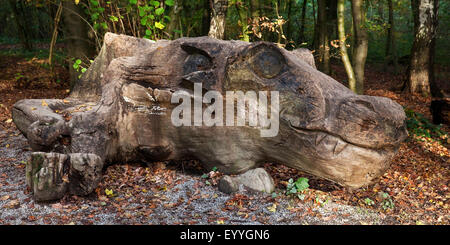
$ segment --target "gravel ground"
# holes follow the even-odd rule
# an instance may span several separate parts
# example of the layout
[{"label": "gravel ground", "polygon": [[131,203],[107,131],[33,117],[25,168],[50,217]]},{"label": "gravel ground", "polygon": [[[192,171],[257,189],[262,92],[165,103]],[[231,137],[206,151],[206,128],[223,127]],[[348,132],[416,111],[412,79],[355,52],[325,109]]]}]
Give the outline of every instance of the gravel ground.
[{"label": "gravel ground", "polygon": [[[25,182],[25,165],[31,152],[26,139],[17,131],[0,131],[0,224],[10,224],[14,225],[23,224],[227,224],[248,225],[271,224],[331,224],[335,225],[346,224],[380,224],[391,223],[386,216],[370,210],[329,202],[323,205],[301,203],[285,196],[274,198],[267,194],[249,192],[242,188],[238,194],[233,196],[219,192],[217,186],[207,185],[200,176],[177,171],[173,180],[175,184],[171,188],[161,192],[151,190],[143,192],[139,196],[121,195],[117,202],[103,196],[93,194],[87,197],[66,197],[59,201],[47,203],[36,203],[27,189]],[[244,204],[244,208],[233,208],[229,204],[233,202],[233,197],[242,197],[238,201]]]}]

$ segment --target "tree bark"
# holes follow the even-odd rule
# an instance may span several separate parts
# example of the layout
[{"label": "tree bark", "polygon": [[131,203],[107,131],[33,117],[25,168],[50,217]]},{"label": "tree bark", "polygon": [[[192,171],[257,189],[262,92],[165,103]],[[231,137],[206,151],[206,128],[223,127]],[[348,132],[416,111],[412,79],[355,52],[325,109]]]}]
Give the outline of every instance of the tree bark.
[{"label": "tree bark", "polygon": [[338,0],[337,3],[337,16],[338,32],[341,58],[345,68],[348,78],[349,88],[354,92],[356,92],[356,84],[355,75],[348,55],[345,40],[346,42],[345,23],[345,0]]},{"label": "tree bark", "polygon": [[364,90],[364,69],[367,56],[368,48],[368,37],[365,25],[365,15],[363,7],[363,0],[352,0],[352,11],[355,43],[354,45],[352,61],[356,80],[356,94],[363,94]]},{"label": "tree bark", "polygon": [[338,39],[337,24],[337,0],[326,0],[326,11],[328,31],[328,36],[329,40],[334,40]]},{"label": "tree bark", "polygon": [[[95,54],[95,47],[94,43],[89,37],[89,28],[87,24],[80,18],[84,18],[84,12],[80,5],[75,5],[74,1],[63,1],[63,7],[62,16],[63,14],[64,27],[63,29],[66,46],[71,48],[67,48],[68,56],[71,58],[86,60],[91,57]],[[72,65],[69,65],[70,79],[71,88],[73,87],[78,80],[79,75],[77,71],[73,69]]]},{"label": "tree bark", "polygon": [[23,6],[23,1],[10,0],[9,1],[17,28],[18,35],[24,49],[28,50],[32,50],[33,46],[32,46],[30,34],[31,34],[27,27],[28,25],[25,19],[25,12]]},{"label": "tree bark", "polygon": [[326,7],[326,0],[318,0],[318,17],[319,39],[318,47],[319,59],[318,66],[319,70],[327,74],[331,74],[329,45],[328,32],[327,24]]},{"label": "tree bark", "polygon": [[202,31],[202,36],[204,36],[208,35],[210,27],[211,21],[211,9],[210,0],[204,0],[204,4],[202,22],[202,28],[201,33]]},{"label": "tree bark", "polygon": [[411,51],[411,57],[406,89],[411,93],[419,93],[425,96],[429,96],[431,92],[430,87],[430,82],[433,80],[432,75],[433,65],[432,57],[433,39],[435,39],[437,23],[437,16],[438,0],[411,0],[414,22],[414,33],[415,37]]},{"label": "tree bark", "polygon": [[51,68],[52,74],[53,72],[53,54],[54,46],[55,46],[58,34],[58,27],[62,11],[62,2],[60,2],[55,16],[54,23],[54,28],[52,37],[49,50],[49,55],[48,62]]},{"label": "tree bark", "polygon": [[224,39],[225,35],[226,16],[228,4],[228,0],[210,0],[211,5],[211,22],[209,31],[208,36],[219,39]]},{"label": "tree bark", "polygon": [[388,32],[386,44],[386,51],[385,70],[386,70],[388,65],[392,60],[392,62],[394,66],[394,73],[397,73],[398,69],[398,59],[396,51],[395,42],[395,34],[394,21],[393,4],[392,0],[388,0],[389,17],[388,23],[389,25],[387,30]]},{"label": "tree bark", "polygon": [[[299,43],[301,44],[305,42],[306,41],[304,33],[305,27],[305,21],[307,5],[307,0],[304,0],[302,5],[302,9],[301,22],[299,34]],[[313,17],[315,18],[314,15]]]}]

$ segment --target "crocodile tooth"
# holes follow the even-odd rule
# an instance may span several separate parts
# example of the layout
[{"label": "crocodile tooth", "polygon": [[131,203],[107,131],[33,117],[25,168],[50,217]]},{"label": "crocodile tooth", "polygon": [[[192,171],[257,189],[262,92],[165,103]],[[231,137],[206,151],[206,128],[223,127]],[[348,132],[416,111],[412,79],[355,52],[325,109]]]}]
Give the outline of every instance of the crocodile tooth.
[{"label": "crocodile tooth", "polygon": [[315,140],[315,144],[316,146],[320,144],[322,141],[327,135],[326,133],[320,132],[319,133],[318,132]]},{"label": "crocodile tooth", "polygon": [[339,140],[336,143],[335,147],[334,148],[334,154],[337,155],[341,153],[347,146],[348,144]]}]

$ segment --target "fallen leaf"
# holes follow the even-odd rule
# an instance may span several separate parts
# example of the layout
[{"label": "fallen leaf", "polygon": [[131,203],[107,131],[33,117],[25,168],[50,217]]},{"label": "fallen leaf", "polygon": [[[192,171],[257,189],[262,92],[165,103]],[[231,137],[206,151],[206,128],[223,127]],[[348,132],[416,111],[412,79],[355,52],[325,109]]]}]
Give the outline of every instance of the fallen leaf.
[{"label": "fallen leaf", "polygon": [[9,199],[11,197],[8,195],[4,195],[6,196],[2,196],[0,199],[0,201],[4,201]]},{"label": "fallen leaf", "polygon": [[7,207],[12,209],[16,209],[20,207],[20,203],[19,200],[15,199],[16,200],[11,200],[7,205]]},{"label": "fallen leaf", "polygon": [[60,203],[54,203],[56,204],[52,204],[51,207],[55,209],[62,209],[62,204]]},{"label": "fallen leaf", "polygon": [[276,212],[277,206],[275,203],[270,207],[267,207],[267,209],[271,212]]}]

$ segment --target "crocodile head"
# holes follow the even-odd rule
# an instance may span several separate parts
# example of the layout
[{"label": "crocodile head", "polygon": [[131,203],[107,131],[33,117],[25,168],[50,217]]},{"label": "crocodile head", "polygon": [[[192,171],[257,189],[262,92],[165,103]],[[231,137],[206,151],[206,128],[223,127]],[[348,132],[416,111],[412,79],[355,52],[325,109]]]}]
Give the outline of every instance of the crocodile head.
[{"label": "crocodile head", "polygon": [[354,93],[340,83],[315,68],[313,56],[307,49],[289,51],[266,42],[232,44],[212,39],[200,38],[183,41],[182,47],[190,54],[186,60],[185,78],[193,82],[201,82],[204,88],[222,91],[279,91],[279,110],[280,130],[278,136],[259,140],[264,142],[265,156],[269,159],[318,175],[350,187],[358,187],[366,185],[384,173],[402,141],[407,137],[404,112],[402,107],[388,98],[360,95]]}]

